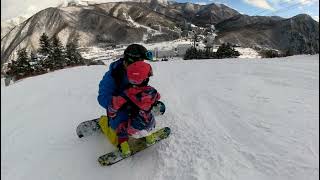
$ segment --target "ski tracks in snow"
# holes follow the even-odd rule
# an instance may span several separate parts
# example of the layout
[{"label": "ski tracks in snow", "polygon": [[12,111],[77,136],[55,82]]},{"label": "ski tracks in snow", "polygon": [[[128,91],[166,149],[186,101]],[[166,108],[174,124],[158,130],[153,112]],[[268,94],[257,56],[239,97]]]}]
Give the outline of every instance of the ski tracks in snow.
[{"label": "ski tracks in snow", "polygon": [[[167,113],[161,119],[163,125],[168,126],[172,129],[172,134],[167,141],[160,145],[158,152],[160,160],[159,168],[165,169],[157,173],[157,179],[250,179],[270,180],[270,178],[278,180],[287,179],[311,179],[319,175],[319,168],[314,159],[319,157],[314,148],[306,144],[300,136],[307,138],[309,142],[317,131],[310,123],[314,121],[315,110],[310,105],[316,102],[309,97],[319,96],[313,91],[319,87],[314,84],[318,70],[314,68],[312,62],[304,64],[302,69],[299,63],[295,64],[291,62],[253,62],[239,63],[229,62],[228,69],[218,62],[210,62],[204,67],[200,62],[191,62],[194,66],[184,67],[184,63],[179,64],[186,70],[182,73],[172,70],[168,65],[165,69],[171,74],[161,72],[162,80],[166,78],[161,84],[175,76],[176,82],[169,87],[161,87],[167,101]],[[202,69],[198,74],[189,73],[188,68]],[[205,85],[202,81],[192,81],[206,77]],[[224,72],[227,69],[233,72],[225,76]],[[304,159],[300,156],[306,152],[310,155],[303,155]],[[164,92],[172,92],[168,95]],[[179,94],[182,96],[172,96]],[[298,137],[296,133],[301,133]]]},{"label": "ski tracks in snow", "polygon": [[157,128],[169,126],[172,134],[168,138],[136,155],[109,167],[101,168],[97,162],[97,157],[115,149],[107,141],[103,135],[99,135],[81,139],[76,138],[75,129],[80,122],[97,117],[105,112],[96,101],[98,83],[107,68],[103,66],[77,67],[54,72],[40,76],[29,78],[5,88],[1,93],[2,143],[4,150],[1,154],[1,176],[9,180],[28,179],[50,179],[58,180],[62,179],[79,180],[89,179],[190,180],[245,180],[249,179],[260,180],[312,180],[319,177],[319,128],[319,81],[318,83],[319,67],[318,56],[295,56],[287,58],[271,60],[241,60],[237,59],[165,62],[153,63],[154,75],[150,82],[160,93],[167,108],[165,115],[157,117]]}]

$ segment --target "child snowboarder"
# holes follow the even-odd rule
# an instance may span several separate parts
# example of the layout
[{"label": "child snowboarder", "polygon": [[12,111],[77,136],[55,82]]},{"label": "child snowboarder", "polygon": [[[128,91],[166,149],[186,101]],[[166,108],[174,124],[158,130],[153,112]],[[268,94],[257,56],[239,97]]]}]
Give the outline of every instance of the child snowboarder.
[{"label": "child snowboarder", "polygon": [[113,119],[117,117],[117,113],[123,111],[128,112],[128,118],[124,120],[117,124],[116,128],[102,128],[108,138],[112,143],[118,147],[124,157],[130,156],[131,152],[128,142],[129,136],[138,137],[145,136],[146,141],[147,145],[155,143],[155,137],[151,134],[146,136],[155,126],[155,120],[151,110],[154,104],[160,99],[160,95],[157,90],[152,87],[148,85],[149,77],[152,76],[152,70],[151,65],[143,61],[137,61],[127,66],[126,70],[127,76],[129,83],[128,87],[119,95],[113,96],[110,104],[107,108],[108,120],[106,120],[110,122],[105,122],[101,121],[99,126],[109,126],[109,123],[112,123]]}]

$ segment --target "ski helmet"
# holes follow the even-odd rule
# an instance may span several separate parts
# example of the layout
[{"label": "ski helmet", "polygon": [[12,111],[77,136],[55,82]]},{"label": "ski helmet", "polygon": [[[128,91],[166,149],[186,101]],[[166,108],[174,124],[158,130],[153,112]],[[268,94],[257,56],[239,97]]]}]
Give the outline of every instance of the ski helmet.
[{"label": "ski helmet", "polygon": [[149,77],[152,76],[152,69],[151,65],[143,61],[137,61],[131,64],[127,67],[127,76],[130,83],[136,85],[142,84],[144,81],[148,80]]},{"label": "ski helmet", "polygon": [[152,60],[152,52],[147,50],[144,46],[137,44],[131,44],[125,49],[124,54],[124,58],[127,63],[130,64],[137,61],[146,60]]}]

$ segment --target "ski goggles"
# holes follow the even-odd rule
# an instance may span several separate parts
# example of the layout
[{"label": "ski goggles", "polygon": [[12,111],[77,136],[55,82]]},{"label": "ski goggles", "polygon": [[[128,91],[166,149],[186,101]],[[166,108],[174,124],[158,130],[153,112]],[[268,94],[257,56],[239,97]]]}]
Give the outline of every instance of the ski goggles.
[{"label": "ski goggles", "polygon": [[145,55],[146,55],[147,60],[153,60],[153,55],[152,51],[147,51]]}]

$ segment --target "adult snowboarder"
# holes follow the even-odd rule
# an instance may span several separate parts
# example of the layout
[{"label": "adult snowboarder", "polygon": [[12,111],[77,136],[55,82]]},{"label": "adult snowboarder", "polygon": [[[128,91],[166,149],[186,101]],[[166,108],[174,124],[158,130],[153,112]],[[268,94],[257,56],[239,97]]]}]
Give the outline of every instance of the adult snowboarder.
[{"label": "adult snowboarder", "polygon": [[[123,157],[130,156],[131,152],[128,142],[128,136],[137,135],[143,132],[148,132],[155,127],[155,123],[154,118],[151,112],[152,106],[157,103],[161,95],[152,87],[148,85],[149,77],[152,76],[152,69],[150,65],[143,60],[152,60],[152,53],[143,46],[138,44],[131,44],[124,50],[124,57],[110,64],[110,67],[99,84],[99,90],[98,101],[101,106],[106,109],[108,117],[99,119],[99,124],[103,132],[114,146],[118,147]],[[153,144],[155,140],[152,134],[145,138],[147,144]],[[146,133],[141,134],[145,135]]]}]

